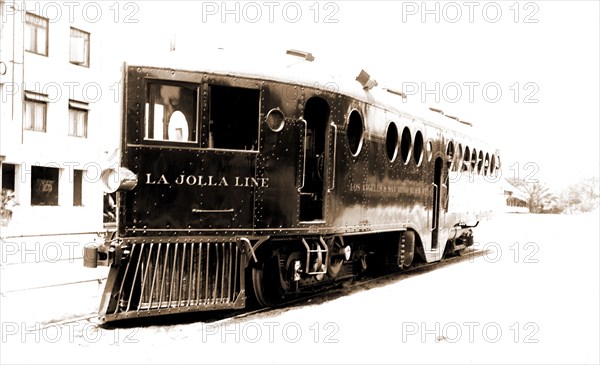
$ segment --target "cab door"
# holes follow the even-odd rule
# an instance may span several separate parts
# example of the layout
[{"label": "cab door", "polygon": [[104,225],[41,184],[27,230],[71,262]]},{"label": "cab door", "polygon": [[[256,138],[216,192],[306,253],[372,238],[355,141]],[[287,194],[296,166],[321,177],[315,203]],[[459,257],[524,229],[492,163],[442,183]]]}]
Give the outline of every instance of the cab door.
[{"label": "cab door", "polygon": [[331,138],[329,136],[330,125],[329,121],[330,109],[327,101],[319,97],[312,97],[306,101],[304,112],[304,126],[306,139],[303,148],[303,170],[302,185],[300,191],[300,222],[318,222],[324,220],[324,210],[325,206],[324,201],[327,195],[328,183],[330,179],[327,178],[329,171],[334,168],[329,162],[329,156],[328,147]]},{"label": "cab door", "polygon": [[435,159],[434,170],[434,178],[432,184],[432,205],[431,234],[431,246],[432,250],[436,250],[439,245],[438,238],[440,219],[440,211],[442,199],[441,195],[443,190],[441,186],[442,178],[442,168],[443,166],[442,159],[438,157]]},{"label": "cab door", "polygon": [[311,97],[304,104],[303,111],[296,110],[297,100],[302,100],[300,95],[296,95],[292,104],[285,91],[290,89],[291,85],[267,85],[263,90],[262,114],[265,118],[261,122],[261,141],[260,152],[257,162],[256,177],[266,179],[267,185],[256,188],[255,227],[281,229],[288,227],[296,227],[304,223],[323,223],[325,218],[324,214],[328,190],[333,187],[331,161],[333,154],[328,147],[334,137],[328,136],[332,128],[329,122],[329,105],[325,99],[318,97]]},{"label": "cab door", "polygon": [[202,168],[199,172],[205,176],[214,176],[212,189],[208,189],[197,203],[196,218],[205,220],[203,224],[218,228],[254,228],[254,210],[256,189],[269,183],[266,178],[256,176],[256,167],[260,144],[260,104],[261,92],[260,85],[254,81],[235,78],[211,76],[208,82],[204,84],[201,146]]},{"label": "cab door", "polygon": [[305,122],[299,116],[298,105],[295,101],[301,96],[293,93],[294,89],[293,85],[273,83],[265,83],[262,87],[260,133],[260,151],[257,159],[256,170],[256,178],[265,183],[257,187],[255,191],[255,203],[254,224],[255,228],[274,229],[285,229],[293,227],[297,224],[299,207],[298,192],[301,186],[302,169],[298,166],[298,162],[303,156],[304,131]]},{"label": "cab door", "polygon": [[430,222],[431,226],[431,246],[432,250],[437,250],[440,244],[446,237],[441,237],[440,234],[440,226],[445,224],[445,217],[448,207],[449,177],[449,166],[440,156],[435,159],[432,189],[432,218]]}]

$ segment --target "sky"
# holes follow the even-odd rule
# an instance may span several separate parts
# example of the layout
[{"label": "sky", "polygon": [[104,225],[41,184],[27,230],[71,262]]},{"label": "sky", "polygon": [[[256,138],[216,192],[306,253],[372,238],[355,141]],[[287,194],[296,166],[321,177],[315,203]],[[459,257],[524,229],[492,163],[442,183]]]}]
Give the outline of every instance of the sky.
[{"label": "sky", "polygon": [[600,73],[600,4],[595,1],[462,1],[458,2],[418,1],[264,1],[248,2],[194,1],[138,2],[106,3],[103,18],[97,24],[105,34],[112,34],[102,46],[106,59],[121,62],[129,56],[144,54],[151,58],[160,53],[167,53],[174,40],[176,55],[185,51],[221,48],[246,51],[247,57],[296,49],[311,52],[317,60],[353,78],[364,68],[380,84],[404,90],[411,100],[442,109],[447,113],[471,122],[475,131],[500,148],[505,176],[538,181],[557,190],[586,177],[599,175]]}]

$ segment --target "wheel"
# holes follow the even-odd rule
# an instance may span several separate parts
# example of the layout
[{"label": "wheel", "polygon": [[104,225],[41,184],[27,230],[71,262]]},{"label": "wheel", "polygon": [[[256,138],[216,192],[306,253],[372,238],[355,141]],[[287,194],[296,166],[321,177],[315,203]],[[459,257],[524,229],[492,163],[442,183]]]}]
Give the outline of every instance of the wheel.
[{"label": "wheel", "polygon": [[466,247],[455,251],[454,254],[456,256],[463,256],[467,254],[467,249]]},{"label": "wheel", "polygon": [[341,269],[344,262],[350,259],[352,252],[350,246],[345,246],[344,240],[342,236],[335,236],[328,240],[329,257],[329,261],[327,264],[327,273],[333,278],[337,277]]},{"label": "wheel", "polygon": [[407,231],[401,234],[400,242],[400,246],[404,248],[404,253],[402,263],[402,268],[406,268],[410,267],[412,263],[414,258],[415,248],[415,235],[414,231]]},{"label": "wheel", "polygon": [[339,286],[344,289],[351,287],[355,279],[356,278],[353,277],[345,279],[340,282]]},{"label": "wheel", "polygon": [[252,285],[254,296],[258,305],[262,307],[270,307],[279,304],[282,300],[279,276],[279,271],[274,258],[267,258],[269,259],[262,260],[251,268]]}]

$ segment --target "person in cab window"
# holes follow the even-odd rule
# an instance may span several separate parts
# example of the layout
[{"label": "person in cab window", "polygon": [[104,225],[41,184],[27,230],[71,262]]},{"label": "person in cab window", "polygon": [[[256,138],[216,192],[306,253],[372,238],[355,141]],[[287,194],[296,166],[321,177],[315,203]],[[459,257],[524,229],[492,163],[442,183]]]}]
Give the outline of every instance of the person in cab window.
[{"label": "person in cab window", "polygon": [[188,122],[185,116],[181,111],[178,110],[173,113],[169,119],[168,128],[168,139],[171,141],[184,141],[184,142],[189,140],[189,133]]}]

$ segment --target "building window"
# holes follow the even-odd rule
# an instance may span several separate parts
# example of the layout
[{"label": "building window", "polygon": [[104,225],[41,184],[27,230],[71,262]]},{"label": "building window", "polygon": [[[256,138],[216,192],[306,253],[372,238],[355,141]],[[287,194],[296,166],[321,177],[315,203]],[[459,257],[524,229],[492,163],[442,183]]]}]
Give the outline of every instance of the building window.
[{"label": "building window", "polygon": [[34,53],[41,55],[48,56],[48,19],[28,12],[27,11],[26,16],[25,32],[24,36],[25,50]]},{"label": "building window", "polygon": [[14,192],[15,188],[15,178],[16,174],[15,173],[16,169],[14,164],[3,163],[1,164],[2,176],[2,190],[10,190]]},{"label": "building window", "polygon": [[69,135],[76,137],[87,138],[88,111],[88,104],[70,100],[69,103]]},{"label": "building window", "polygon": [[11,208],[17,205],[15,190],[16,170],[14,164],[0,163],[1,174],[2,180],[1,194],[0,211],[0,219],[11,219],[13,210]]},{"label": "building window", "polygon": [[59,169],[56,168],[33,166],[31,172],[31,206],[58,206],[58,193]]},{"label": "building window", "polygon": [[70,63],[86,67],[89,67],[90,43],[90,34],[81,30],[71,27],[70,30]]},{"label": "building window", "polygon": [[15,181],[16,177],[15,170],[15,165],[13,164],[0,163],[2,181],[1,185],[2,185],[0,197],[0,219],[3,223],[11,220],[13,215],[13,209],[11,209],[17,205],[15,190]]},{"label": "building window", "polygon": [[74,169],[73,194],[73,206],[83,206],[82,196],[83,176],[83,170]]},{"label": "building window", "polygon": [[29,130],[42,132],[46,132],[47,96],[40,94],[25,91],[25,106],[24,129]]}]

